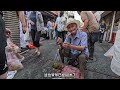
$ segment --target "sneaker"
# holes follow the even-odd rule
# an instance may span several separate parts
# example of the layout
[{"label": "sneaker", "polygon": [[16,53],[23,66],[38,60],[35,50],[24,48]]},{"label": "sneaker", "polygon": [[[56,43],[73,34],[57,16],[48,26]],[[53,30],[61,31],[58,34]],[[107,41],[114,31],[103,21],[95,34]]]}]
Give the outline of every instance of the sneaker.
[{"label": "sneaker", "polygon": [[27,50],[28,49],[32,49],[28,46],[30,45],[26,45]]},{"label": "sneaker", "polygon": [[37,48],[34,53],[33,51],[33,55],[36,55],[38,51]]},{"label": "sneaker", "polygon": [[41,56],[39,55],[41,54],[38,50],[37,55],[37,56]]},{"label": "sneaker", "polygon": [[89,57],[90,60],[93,60],[93,57]]},{"label": "sneaker", "polygon": [[29,45],[30,50],[31,49],[35,49],[35,47],[31,42]]}]

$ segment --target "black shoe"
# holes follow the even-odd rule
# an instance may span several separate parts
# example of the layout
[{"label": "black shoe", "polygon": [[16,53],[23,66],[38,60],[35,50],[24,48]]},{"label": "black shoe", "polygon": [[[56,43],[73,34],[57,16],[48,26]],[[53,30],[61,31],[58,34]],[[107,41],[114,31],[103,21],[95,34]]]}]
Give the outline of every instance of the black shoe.
[{"label": "black shoe", "polygon": [[28,49],[30,49],[28,44],[26,47]]},{"label": "black shoe", "polygon": [[96,61],[98,60],[94,57],[89,57],[89,60],[88,58],[87,63],[91,63]]},{"label": "black shoe", "polygon": [[93,57],[89,57],[89,60],[93,60]]}]

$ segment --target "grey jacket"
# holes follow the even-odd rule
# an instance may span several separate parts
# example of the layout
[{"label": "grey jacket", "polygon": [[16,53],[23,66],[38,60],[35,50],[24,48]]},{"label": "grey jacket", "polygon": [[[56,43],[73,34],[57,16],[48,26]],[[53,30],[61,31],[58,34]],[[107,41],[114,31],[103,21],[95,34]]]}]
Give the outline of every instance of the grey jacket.
[{"label": "grey jacket", "polygon": [[44,30],[44,24],[43,17],[41,13],[42,12],[37,11],[36,14],[36,18],[37,22],[36,23],[37,27],[37,31],[41,31]]}]

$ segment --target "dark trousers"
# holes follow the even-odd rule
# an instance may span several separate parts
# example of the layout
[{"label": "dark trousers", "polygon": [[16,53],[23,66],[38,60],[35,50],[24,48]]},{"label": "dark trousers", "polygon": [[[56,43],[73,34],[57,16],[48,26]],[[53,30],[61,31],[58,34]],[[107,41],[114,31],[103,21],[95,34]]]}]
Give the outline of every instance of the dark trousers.
[{"label": "dark trousers", "polygon": [[65,31],[61,31],[60,33],[58,30],[58,37],[62,38],[62,39],[64,43],[65,37]]},{"label": "dark trousers", "polygon": [[35,47],[40,47],[39,41],[40,41],[41,32],[39,30],[39,32],[36,30],[31,30],[31,33],[33,44]]},{"label": "dark trousers", "polygon": [[56,42],[58,38],[58,30],[55,30],[56,36],[55,35],[56,38]]},{"label": "dark trousers", "polygon": [[6,65],[7,65],[7,61],[5,51],[6,42],[5,29],[5,24],[3,20],[1,14],[0,16],[0,75],[1,75],[7,72],[8,68]]},{"label": "dark trousers", "polygon": [[58,36],[58,32],[59,31],[55,30],[55,34],[57,36],[55,36],[57,40]]},{"label": "dark trousers", "polygon": [[95,42],[99,41],[98,40],[99,32],[94,32],[92,33],[88,33],[88,45],[89,53],[89,57],[92,57],[93,59],[94,50],[94,46]]},{"label": "dark trousers", "polygon": [[105,34],[100,32],[99,35],[99,42],[102,43],[104,35]]},{"label": "dark trousers", "polygon": [[[81,72],[81,76],[84,77],[85,73],[86,65],[86,60],[87,62],[85,55],[83,54],[79,55],[78,53],[77,57],[78,55],[77,59],[78,57],[78,68],[79,68]],[[70,56],[64,52],[59,50],[60,57],[62,61],[63,64],[64,62],[64,57],[71,58],[71,54]],[[75,56],[75,55],[74,54],[74,56]]]}]

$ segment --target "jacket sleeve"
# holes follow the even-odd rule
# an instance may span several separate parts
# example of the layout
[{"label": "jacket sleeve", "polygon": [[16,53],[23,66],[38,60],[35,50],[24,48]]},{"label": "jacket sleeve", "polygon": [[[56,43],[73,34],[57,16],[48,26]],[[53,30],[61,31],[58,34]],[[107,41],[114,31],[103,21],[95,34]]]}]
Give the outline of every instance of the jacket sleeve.
[{"label": "jacket sleeve", "polygon": [[[44,26],[43,16],[42,16],[41,12],[37,12],[37,23],[38,21],[37,27],[42,28],[40,29],[43,30]],[[40,26],[41,27],[39,27],[39,26]]]},{"label": "jacket sleeve", "polygon": [[38,12],[38,18],[40,23],[43,23],[43,18],[41,12]]},{"label": "jacket sleeve", "polygon": [[[40,18],[42,26],[44,27],[44,22],[42,14],[40,12]],[[39,16],[39,15],[38,14],[38,16]]]}]

